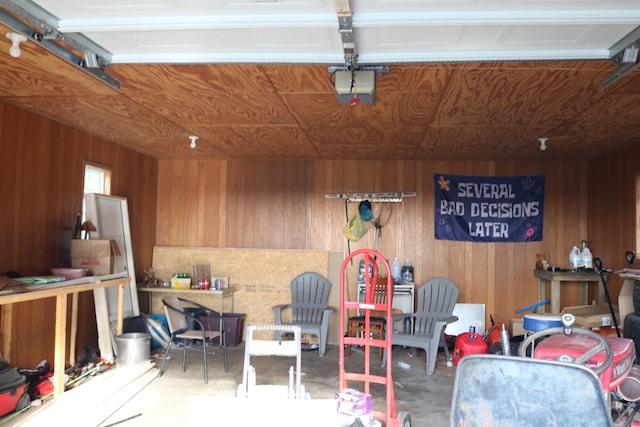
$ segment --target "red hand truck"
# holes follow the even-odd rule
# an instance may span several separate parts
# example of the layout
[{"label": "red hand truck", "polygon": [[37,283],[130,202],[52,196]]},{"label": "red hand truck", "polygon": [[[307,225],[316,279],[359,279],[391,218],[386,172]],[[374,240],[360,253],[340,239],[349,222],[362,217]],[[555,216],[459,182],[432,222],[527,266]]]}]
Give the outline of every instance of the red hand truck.
[{"label": "red hand truck", "polygon": [[[364,383],[364,394],[370,394],[370,386],[373,383],[386,385],[386,412],[372,409],[371,414],[374,419],[384,420],[386,427],[411,427],[410,413],[402,411],[396,415],[396,409],[392,373],[392,334],[393,322],[392,318],[393,284],[388,261],[377,251],[370,249],[361,249],[350,254],[344,261],[341,268],[340,291],[340,330],[345,332],[345,315],[347,310],[358,310],[359,314],[364,316],[364,332],[362,336],[352,337],[341,335],[339,351],[339,385],[341,391],[348,389],[348,381]],[[364,258],[365,293],[362,298],[358,295],[355,301],[349,301],[345,282],[347,265],[355,258]],[[345,345],[357,345],[362,347],[364,351],[364,372],[345,372]],[[370,369],[371,355],[371,347],[384,348],[387,355],[386,376],[372,374]],[[374,297],[379,274],[379,263],[386,269],[388,295],[385,303],[379,303]],[[387,325],[386,332],[381,336],[371,333],[370,327],[371,315],[373,311],[386,313]]]}]

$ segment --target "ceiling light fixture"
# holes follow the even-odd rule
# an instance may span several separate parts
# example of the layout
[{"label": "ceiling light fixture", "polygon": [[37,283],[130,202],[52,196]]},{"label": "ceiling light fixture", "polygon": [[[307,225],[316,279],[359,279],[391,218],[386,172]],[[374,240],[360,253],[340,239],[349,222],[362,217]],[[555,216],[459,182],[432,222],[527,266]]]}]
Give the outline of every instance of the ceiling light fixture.
[{"label": "ceiling light fixture", "polygon": [[199,138],[199,137],[194,135],[190,135],[188,138],[191,140],[190,147],[191,149],[195,149],[197,146],[196,142]]},{"label": "ceiling light fixture", "polygon": [[10,32],[6,33],[6,37],[12,42],[12,46],[10,47],[9,52],[12,57],[17,58],[21,56],[21,52],[20,43],[26,42],[27,38],[23,35],[16,33]]},{"label": "ceiling light fixture", "polygon": [[548,138],[544,137],[540,137],[542,138],[538,138],[538,140],[540,144],[540,151],[545,151],[547,148],[546,142],[548,141]]}]

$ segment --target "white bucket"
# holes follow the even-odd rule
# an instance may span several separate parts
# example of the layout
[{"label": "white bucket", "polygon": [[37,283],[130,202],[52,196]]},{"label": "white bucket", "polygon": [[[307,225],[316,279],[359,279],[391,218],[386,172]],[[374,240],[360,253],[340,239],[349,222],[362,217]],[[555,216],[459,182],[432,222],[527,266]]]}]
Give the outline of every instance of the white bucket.
[{"label": "white bucket", "polygon": [[126,333],[116,337],[117,351],[117,360],[120,365],[130,365],[149,360],[150,358],[150,337],[145,333]]}]

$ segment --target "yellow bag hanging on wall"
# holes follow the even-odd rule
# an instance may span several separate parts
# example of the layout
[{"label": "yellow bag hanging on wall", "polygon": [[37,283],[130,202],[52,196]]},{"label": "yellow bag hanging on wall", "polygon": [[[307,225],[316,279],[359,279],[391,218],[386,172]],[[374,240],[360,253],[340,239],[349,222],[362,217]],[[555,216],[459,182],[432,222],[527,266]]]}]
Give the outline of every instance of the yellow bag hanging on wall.
[{"label": "yellow bag hanging on wall", "polygon": [[365,235],[368,230],[366,224],[362,219],[358,211],[355,211],[349,219],[346,225],[344,226],[343,231],[347,239],[354,242],[359,240]]}]

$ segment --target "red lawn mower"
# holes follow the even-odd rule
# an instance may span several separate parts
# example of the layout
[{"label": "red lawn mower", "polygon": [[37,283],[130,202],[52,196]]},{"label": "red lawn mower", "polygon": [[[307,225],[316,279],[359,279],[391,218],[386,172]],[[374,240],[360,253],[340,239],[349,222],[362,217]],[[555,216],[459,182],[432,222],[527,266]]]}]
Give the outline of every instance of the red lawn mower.
[{"label": "red lawn mower", "polygon": [[610,409],[614,426],[629,426],[640,427],[640,419],[635,421],[635,416],[640,408],[640,368],[636,363],[636,350],[633,340],[619,337],[605,337],[588,329],[574,328],[575,317],[571,314],[563,314],[562,319],[563,327],[557,327],[541,330],[526,337],[519,348],[519,356],[543,360],[550,360],[583,365],[591,369],[598,377]]}]

